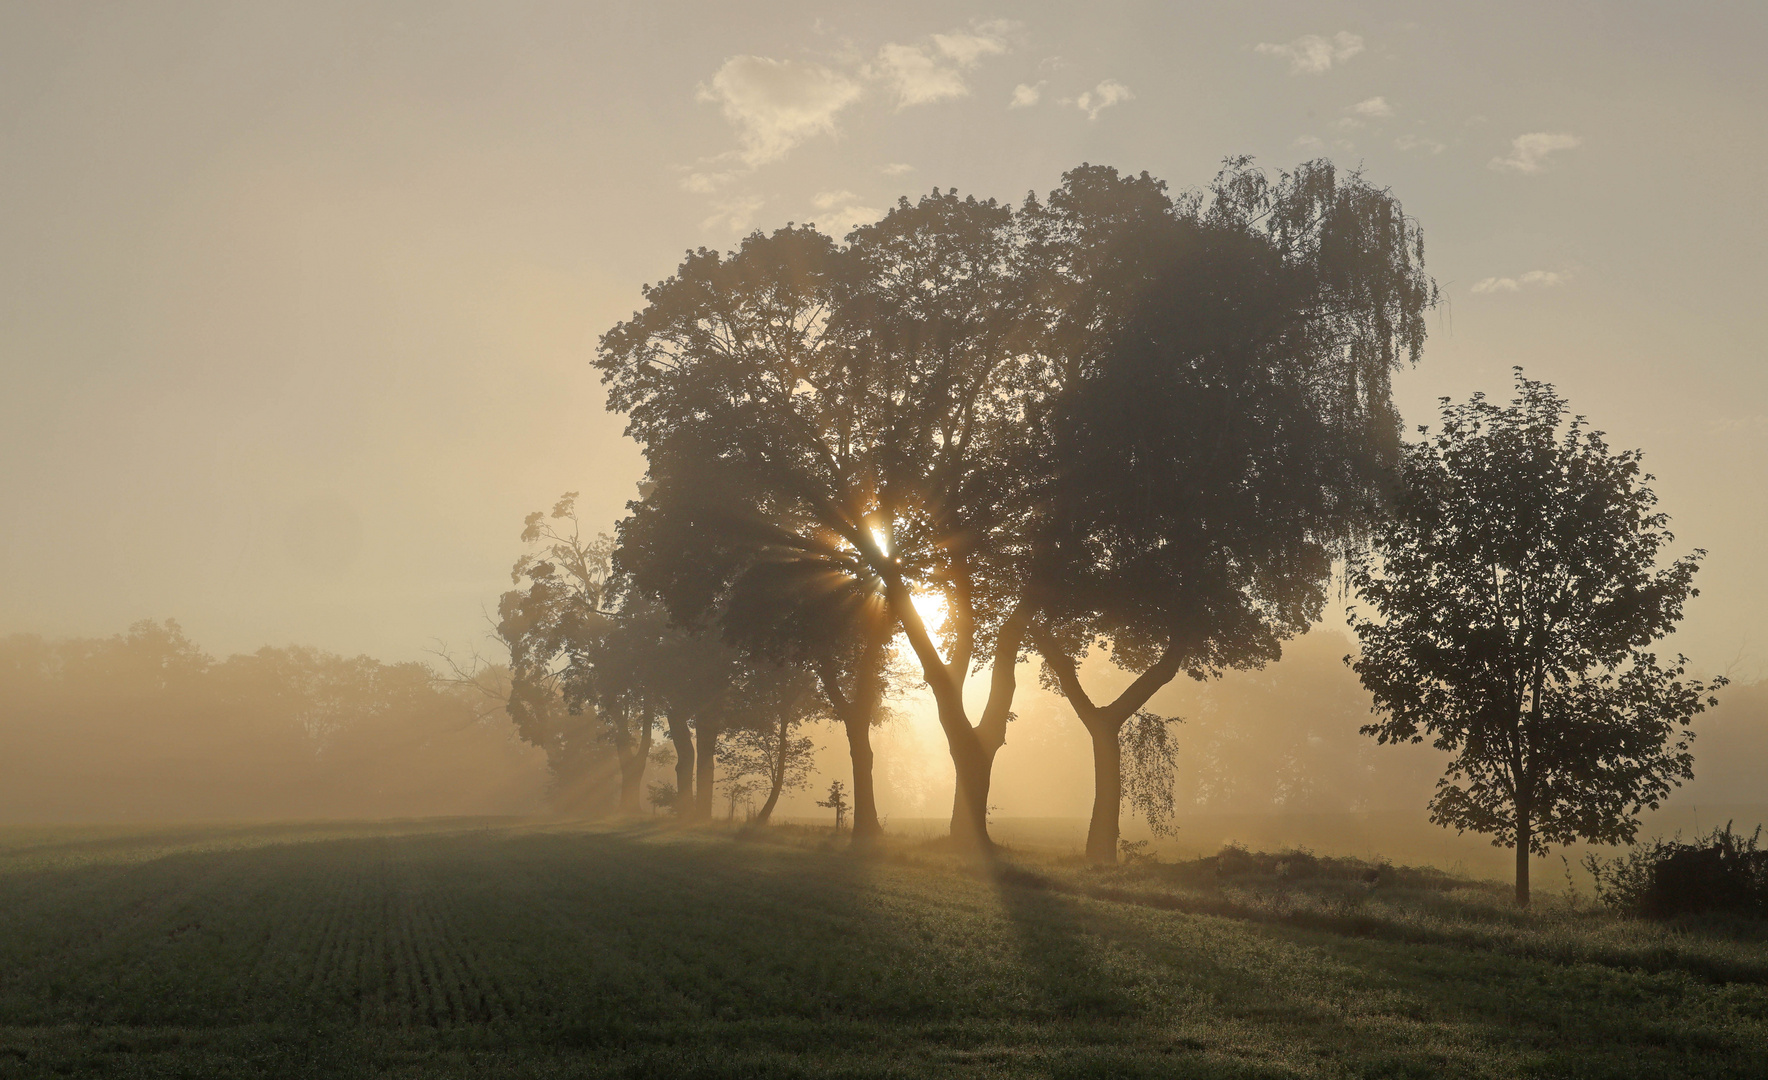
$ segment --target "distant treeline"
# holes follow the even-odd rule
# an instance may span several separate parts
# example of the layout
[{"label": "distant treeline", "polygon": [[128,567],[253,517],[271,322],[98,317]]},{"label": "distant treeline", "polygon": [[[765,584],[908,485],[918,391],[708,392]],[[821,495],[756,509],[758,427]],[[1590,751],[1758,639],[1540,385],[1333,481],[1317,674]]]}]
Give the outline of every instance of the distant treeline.
[{"label": "distant treeline", "polygon": [[474,687],[446,682],[421,663],[387,664],[368,657],[349,658],[304,647],[269,648],[219,661],[205,654],[171,622],[140,622],[120,636],[49,641],[29,634],[0,638],[0,821],[414,816],[532,812],[540,807],[546,784],[544,754],[517,740],[504,709]]}]

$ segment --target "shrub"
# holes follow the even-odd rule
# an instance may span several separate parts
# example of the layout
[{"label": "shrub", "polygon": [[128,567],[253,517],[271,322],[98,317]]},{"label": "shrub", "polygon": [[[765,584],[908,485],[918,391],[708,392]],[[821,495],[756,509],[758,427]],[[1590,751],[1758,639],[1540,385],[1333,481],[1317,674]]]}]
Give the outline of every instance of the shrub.
[{"label": "shrub", "polygon": [[1608,860],[1588,854],[1583,862],[1594,878],[1597,898],[1613,910],[1655,919],[1666,919],[1685,914],[1720,913],[1760,916],[1768,915],[1768,851],[1759,850],[1760,826],[1748,837],[1733,832],[1731,823],[1685,844],[1678,837],[1667,841],[1659,838]]}]

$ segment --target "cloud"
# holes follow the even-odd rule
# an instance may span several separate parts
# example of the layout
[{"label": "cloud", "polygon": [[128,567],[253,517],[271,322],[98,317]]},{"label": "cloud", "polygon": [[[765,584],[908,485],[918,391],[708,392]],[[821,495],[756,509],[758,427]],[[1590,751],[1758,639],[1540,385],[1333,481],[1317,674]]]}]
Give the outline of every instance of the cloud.
[{"label": "cloud", "polygon": [[914,171],[914,166],[906,163],[889,163],[881,167],[881,171],[887,175],[894,176],[902,175]]},{"label": "cloud", "polygon": [[1360,116],[1371,118],[1385,118],[1393,116],[1394,112],[1390,105],[1383,96],[1375,96],[1367,99],[1351,107],[1350,111]]},{"label": "cloud", "polygon": [[1044,83],[1040,81],[1037,85],[1017,84],[1008,107],[1011,109],[1028,107],[1036,105],[1040,99]]},{"label": "cloud", "polygon": [[830,192],[821,192],[813,196],[812,203],[818,210],[827,210],[841,202],[854,200],[859,197],[850,191],[843,190]]},{"label": "cloud", "polygon": [[747,232],[753,224],[756,212],[767,202],[764,198],[754,195],[746,195],[715,204],[715,212],[701,222],[701,228],[708,230],[721,228],[738,233]]},{"label": "cloud", "polygon": [[1406,152],[1415,149],[1426,150],[1433,154],[1439,154],[1446,149],[1446,144],[1436,140],[1412,135],[1404,135],[1395,139],[1394,144],[1396,148]]},{"label": "cloud", "polygon": [[1335,64],[1341,64],[1364,50],[1364,42],[1361,36],[1341,30],[1330,39],[1319,35],[1306,35],[1285,44],[1259,43],[1254,50],[1260,54],[1283,57],[1289,61],[1291,75],[1325,73]]},{"label": "cloud", "polygon": [[1112,79],[1106,79],[1098,84],[1093,90],[1081,94],[1075,103],[1081,110],[1087,112],[1089,121],[1095,120],[1103,110],[1121,102],[1133,99],[1135,95],[1127,85]]},{"label": "cloud", "polygon": [[1475,294],[1516,293],[1525,289],[1540,289],[1556,287],[1568,280],[1569,275],[1559,272],[1540,270],[1532,270],[1515,277],[1488,277],[1475,283],[1470,290]]},{"label": "cloud", "polygon": [[1720,417],[1707,420],[1706,425],[1708,431],[1715,434],[1750,433],[1761,433],[1768,432],[1768,416],[1757,415],[1746,417]]},{"label": "cloud", "polygon": [[[820,64],[798,61],[780,61],[758,56],[739,56],[730,58],[698,92],[699,100],[717,103],[727,121],[737,129],[742,148],[738,158],[751,169],[779,158],[810,137],[835,132],[835,116],[862,96],[861,84]],[[707,190],[730,178],[729,174],[697,174],[686,183],[692,191],[700,184]]]},{"label": "cloud", "polygon": [[857,202],[860,197],[850,191],[843,190],[817,193],[812,199],[812,203],[819,213],[823,224],[850,228],[872,223],[883,217],[885,213],[883,209],[862,205]]},{"label": "cloud", "polygon": [[875,61],[866,65],[864,73],[889,85],[896,97],[898,109],[966,96],[971,92],[963,73],[977,66],[984,57],[1007,52],[1007,44],[997,32],[1005,24],[986,24],[975,32],[958,31],[932,35],[928,44],[908,45],[889,43],[881,48]]},{"label": "cloud", "polygon": [[1534,132],[1521,135],[1513,140],[1511,154],[1507,157],[1495,157],[1488,164],[1491,169],[1502,171],[1512,171],[1529,174],[1537,173],[1544,168],[1547,155],[1559,151],[1577,147],[1583,142],[1581,137],[1565,133]]},{"label": "cloud", "polygon": [[1319,137],[1312,135],[1304,135],[1295,139],[1291,145],[1296,148],[1312,152],[1322,152],[1326,149],[1326,145]]},{"label": "cloud", "polygon": [[954,33],[932,35],[932,39],[938,51],[962,67],[974,67],[983,56],[1000,54],[1007,51],[1005,41],[993,34]]}]

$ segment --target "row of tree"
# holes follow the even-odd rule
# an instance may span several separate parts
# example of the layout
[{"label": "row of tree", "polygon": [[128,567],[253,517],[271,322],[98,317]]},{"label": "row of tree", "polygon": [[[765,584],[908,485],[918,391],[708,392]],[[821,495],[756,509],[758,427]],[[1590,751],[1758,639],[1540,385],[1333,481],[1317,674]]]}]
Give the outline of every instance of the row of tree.
[{"label": "row of tree", "polygon": [[[10,821],[353,817],[531,813],[541,805],[544,778],[533,751],[511,738],[508,725],[480,689],[443,680],[421,663],[390,664],[300,647],[272,648],[217,660],[189,640],[174,621],[139,623],[111,637],[47,640],[27,634],[0,638],[0,817]],[[606,768],[605,752],[590,770]]]},{"label": "row of tree", "polygon": [[[1352,616],[1364,649],[1356,667],[1386,718],[1368,730],[1385,740],[1435,737],[1457,756],[1432,812],[1519,846],[1519,898],[1527,900],[1526,852],[1565,838],[1617,839],[1687,771],[1686,726],[1710,692],[1645,651],[1679,618],[1698,556],[1653,569],[1669,535],[1630,454],[1614,455],[1579,421],[1562,435],[1564,404],[1545,385],[1523,381],[1516,405],[1447,407],[1438,437],[1407,447],[1390,394],[1390,374],[1419,358],[1437,289],[1423,270],[1423,234],[1390,193],[1320,161],[1272,177],[1234,158],[1206,191],[1172,197],[1161,181],[1085,164],[1017,208],[937,190],[836,241],[807,224],[750,236],[733,252],[691,251],[673,277],[644,289],[645,307],[601,337],[597,363],[649,471],[614,540],[584,541],[532,516],[526,538],[544,549],[522,561],[500,611],[517,687],[510,710],[538,742],[608,737],[618,749],[632,809],[656,724],[675,746],[679,805],[707,817],[719,738],[737,730],[770,732],[777,798],[795,724],[820,714],[844,724],[852,756],[855,838],[878,833],[869,733],[890,680],[891,642],[901,638],[936,706],[955,772],[952,836],[985,850],[992,764],[1010,729],[1019,662],[1032,655],[1093,740],[1095,793],[1087,854],[1114,860],[1125,796],[1156,820],[1170,809],[1170,722],[1145,707],[1179,673],[1199,680],[1266,663],[1321,617],[1336,558],[1376,618]],[[1122,691],[1097,701],[1080,676],[1094,653],[1130,676]],[[575,523],[568,499],[551,519]]]}]

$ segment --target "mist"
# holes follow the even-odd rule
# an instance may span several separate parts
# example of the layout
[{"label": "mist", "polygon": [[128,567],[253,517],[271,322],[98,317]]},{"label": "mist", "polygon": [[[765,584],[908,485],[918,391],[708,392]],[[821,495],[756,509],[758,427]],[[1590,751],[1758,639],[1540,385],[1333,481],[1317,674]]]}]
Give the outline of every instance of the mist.
[{"label": "mist", "polygon": [[[170,622],[144,622],[110,638],[58,639],[16,634],[0,641],[0,820],[15,825],[512,816],[554,821],[613,812],[620,782],[608,750],[563,781],[549,768],[546,752],[519,739],[505,709],[508,681],[486,666],[477,682],[461,679],[444,659],[393,664],[301,647],[267,647],[217,660]],[[1431,746],[1379,746],[1358,731],[1370,718],[1370,698],[1342,660],[1353,647],[1345,634],[1322,628],[1289,643],[1282,659],[1262,669],[1171,683],[1149,705],[1175,720],[1173,827],[1155,835],[1138,817],[1126,816],[1124,834],[1174,858],[1212,854],[1226,843],[1266,850],[1301,848],[1501,875],[1508,855],[1478,835],[1462,835],[1429,823],[1424,812],[1444,758]],[[998,766],[993,810],[1003,843],[1078,851],[1093,798],[1089,740],[1065,700],[1038,685],[1038,664],[1019,669],[1026,686]],[[1768,681],[1737,682],[1696,726],[1694,778],[1642,822],[1644,835],[1692,834],[1733,820],[1746,829],[1768,818]],[[949,759],[926,693],[909,688],[891,698],[874,736],[879,808],[888,829],[907,838],[942,835],[953,793]],[[817,744],[811,782],[781,797],[781,820],[826,826],[833,817],[817,804],[832,780],[852,781],[839,726],[815,723],[807,729]],[[1125,679],[1104,656],[1094,656],[1085,673],[1103,687]],[[743,819],[755,798],[730,804],[721,781],[715,817]],[[646,769],[652,782],[670,776],[674,755],[663,746]]]}]

